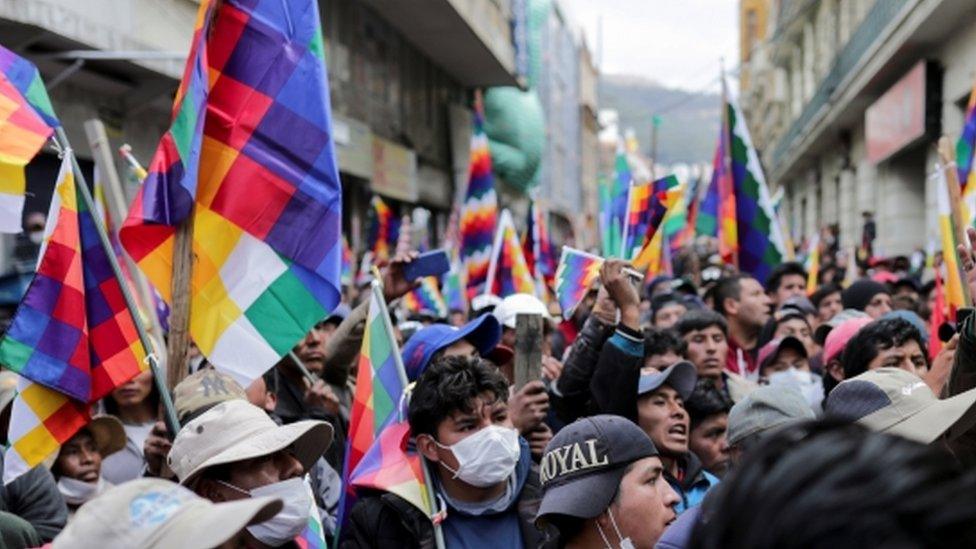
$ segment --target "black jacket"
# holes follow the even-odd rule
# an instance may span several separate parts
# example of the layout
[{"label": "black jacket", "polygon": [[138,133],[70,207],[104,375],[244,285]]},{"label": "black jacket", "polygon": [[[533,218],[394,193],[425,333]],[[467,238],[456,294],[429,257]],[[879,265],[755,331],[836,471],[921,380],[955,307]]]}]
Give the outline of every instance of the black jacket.
[{"label": "black jacket", "polygon": [[[7,511],[29,522],[44,541],[48,542],[58,535],[67,522],[68,514],[66,505],[50,472],[44,466],[37,466],[5,485],[0,484],[0,511]],[[0,471],[3,467],[3,453],[0,451]]]},{"label": "black jacket", "polygon": [[553,408],[560,420],[569,423],[589,414],[593,411],[590,384],[604,345],[613,333],[614,327],[599,320],[592,314],[587,320],[567,355],[561,376],[556,382],[555,389],[550,396]]},{"label": "black jacket", "polygon": [[[949,378],[941,393],[941,398],[946,398],[958,395],[976,387],[976,312],[967,316],[959,328],[960,338]],[[966,432],[959,434],[950,432],[952,437],[948,444],[948,448],[965,467],[970,468],[976,466],[976,427],[971,427]]]}]

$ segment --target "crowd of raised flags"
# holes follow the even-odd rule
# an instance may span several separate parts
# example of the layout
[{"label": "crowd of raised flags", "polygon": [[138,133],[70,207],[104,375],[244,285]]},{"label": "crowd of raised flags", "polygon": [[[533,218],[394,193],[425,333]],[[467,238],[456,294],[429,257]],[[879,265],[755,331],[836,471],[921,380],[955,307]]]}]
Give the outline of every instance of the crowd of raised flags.
[{"label": "crowd of raised flags", "polygon": [[[414,380],[408,377],[392,319],[396,315],[445,321],[453,313],[467,314],[517,294],[530,294],[568,321],[616,257],[629,261],[628,276],[647,281],[676,273],[675,258],[702,236],[713,241],[723,266],[765,282],[793,253],[740,109],[727,91],[710,180],[636,179],[628,157],[633,146],[620,142],[613,170],[600,185],[600,250],[584,250],[554,243],[544,202],[531,199],[521,233],[510,210],[502,207],[496,193],[480,95],[474,101],[469,175],[462,201],[454,207],[442,244],[413,243],[409,216],[402,219],[378,194],[370,202],[364,250],[353,250],[342,231],[342,194],[331,129],[329,89],[316,1],[302,0],[271,7],[261,3],[202,1],[185,71],[174,101],[173,119],[146,171],[126,149],[121,153],[142,184],[121,227],[110,217],[96,169],[93,205],[84,195],[67,141],[55,141],[62,161],[33,280],[0,342],[0,365],[18,375],[2,477],[7,484],[49,460],[92,419],[92,405],[149,368],[149,359],[165,353],[161,342],[149,349],[136,326],[154,321],[165,327],[175,290],[189,295],[187,331],[207,362],[245,388],[260,380],[341,306],[343,287],[366,287],[368,307],[350,400],[337,524],[336,540],[361,490],[381,490],[398,496],[438,524],[445,514],[411,434],[406,412]],[[36,67],[0,46],[0,231],[19,232],[25,192],[24,168],[60,127]],[[954,320],[969,301],[964,264],[957,253],[959,226],[971,226],[976,188],[972,164],[976,141],[976,87],[956,150],[962,208],[955,214],[945,169],[937,169],[937,197],[943,264],[936,272],[932,327]],[[442,276],[421,278],[388,310],[378,269],[430,246],[448,249],[451,269]],[[817,234],[804,245],[807,295],[818,292],[825,244]],[[129,257],[154,287],[154,304],[141,302],[124,257]],[[315,517],[295,541],[304,547],[323,547],[327,532]],[[180,238],[189,238],[190,253],[182,259],[173,253]],[[193,261],[187,281],[175,275],[181,261]],[[942,350],[933,334],[929,350],[934,358]]]}]

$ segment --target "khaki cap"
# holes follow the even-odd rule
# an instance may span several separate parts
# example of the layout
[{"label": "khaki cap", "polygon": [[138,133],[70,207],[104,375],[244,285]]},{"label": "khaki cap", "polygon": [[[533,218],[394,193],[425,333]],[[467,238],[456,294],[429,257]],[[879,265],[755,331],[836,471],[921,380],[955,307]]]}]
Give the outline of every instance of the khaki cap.
[{"label": "khaki cap", "polygon": [[18,375],[14,372],[9,370],[0,371],[0,412],[2,412],[7,406],[11,404],[17,394]]},{"label": "khaki cap", "polygon": [[244,400],[236,399],[220,403],[185,425],[176,436],[166,462],[182,484],[189,485],[207,468],[268,455],[290,448],[306,472],[329,446],[333,436],[333,427],[324,421],[304,420],[279,427],[264,411]]},{"label": "khaki cap", "polygon": [[918,376],[899,368],[886,367],[869,371],[841,383],[830,393],[825,406],[825,415],[854,421],[872,430],[896,435],[927,444],[931,443],[944,434],[951,440],[965,432],[976,423],[976,388],[949,398],[940,400]]},{"label": "khaki cap", "polygon": [[123,426],[119,420],[112,416],[108,415],[100,415],[92,418],[89,424],[82,428],[89,432],[94,440],[95,444],[103,458],[109,455],[121,450],[125,447],[127,439]]},{"label": "khaki cap", "polygon": [[247,399],[244,388],[231,376],[212,368],[204,368],[183,379],[174,389],[174,407],[181,423],[185,423],[189,417],[202,412],[221,402],[234,399]]},{"label": "khaki cap", "polygon": [[282,501],[276,498],[257,497],[216,504],[198,496],[185,487],[165,480],[144,478],[131,481],[111,488],[80,507],[70,522],[53,541],[53,549],[77,549],[81,548],[118,549],[176,548],[183,549],[208,549],[225,543],[247,526],[268,520],[282,510]]}]

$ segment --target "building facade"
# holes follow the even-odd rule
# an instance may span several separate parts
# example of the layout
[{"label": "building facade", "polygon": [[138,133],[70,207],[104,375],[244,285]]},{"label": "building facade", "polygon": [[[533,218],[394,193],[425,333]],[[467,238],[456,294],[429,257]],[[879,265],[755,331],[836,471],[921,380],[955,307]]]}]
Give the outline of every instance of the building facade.
[{"label": "building facade", "polygon": [[961,131],[966,103],[976,75],[976,3],[947,0],[826,0],[818,1],[778,0],[770,3],[766,40],[753,49],[746,65],[750,76],[742,91],[742,103],[772,187],[785,187],[784,213],[795,238],[808,237],[823,226],[837,225],[843,248],[860,243],[863,212],[872,212],[877,224],[876,255],[905,255],[934,243],[938,233],[935,209],[935,182],[930,176],[937,159],[934,143],[943,134],[955,140]]},{"label": "building facade", "polygon": [[[466,176],[473,90],[478,87],[518,84],[516,45],[513,40],[511,0],[435,0],[415,3],[396,0],[319,0],[331,91],[335,140],[344,195],[344,230],[354,247],[361,249],[369,194],[382,194],[402,214],[413,214],[416,208],[427,210],[414,217],[427,221],[431,239],[442,235],[462,171]],[[130,143],[137,158],[148,164],[161,135],[168,129],[173,95],[181,77],[199,2],[191,0],[35,0],[0,3],[0,43],[37,64],[49,89],[52,101],[84,166],[90,166],[90,150],[82,127],[85,120],[97,118],[105,122],[112,146]],[[28,175],[29,199],[25,212],[47,210],[57,167],[56,156],[46,153],[30,164]],[[12,237],[0,241],[0,275],[10,267],[4,259],[13,247]]]}]

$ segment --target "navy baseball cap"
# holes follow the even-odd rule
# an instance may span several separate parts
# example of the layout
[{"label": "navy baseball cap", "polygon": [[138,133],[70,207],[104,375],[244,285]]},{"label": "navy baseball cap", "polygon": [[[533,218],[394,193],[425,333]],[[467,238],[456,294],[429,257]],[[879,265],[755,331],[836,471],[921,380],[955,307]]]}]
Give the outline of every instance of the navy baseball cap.
[{"label": "navy baseball cap", "polygon": [[501,327],[496,318],[490,313],[485,313],[460,327],[456,327],[445,324],[433,324],[418,331],[407,341],[402,350],[403,361],[407,376],[410,381],[416,380],[425,370],[434,354],[461,340],[465,340],[472,344],[482,356],[489,354],[495,347],[501,339]]},{"label": "navy baseball cap", "polygon": [[638,426],[623,417],[611,415],[598,415],[580,419],[564,427],[548,443],[540,463],[540,477],[543,495],[536,521],[544,521],[549,515],[563,515],[585,519],[596,517],[608,507],[616,494],[627,465],[644,458],[657,456],[658,452],[648,435]]},{"label": "navy baseball cap", "polygon": [[697,371],[694,365],[686,360],[674,364],[663,371],[647,374],[642,374],[639,379],[637,395],[643,395],[653,391],[666,384],[675,390],[683,400],[687,400],[691,395],[697,381]]}]

